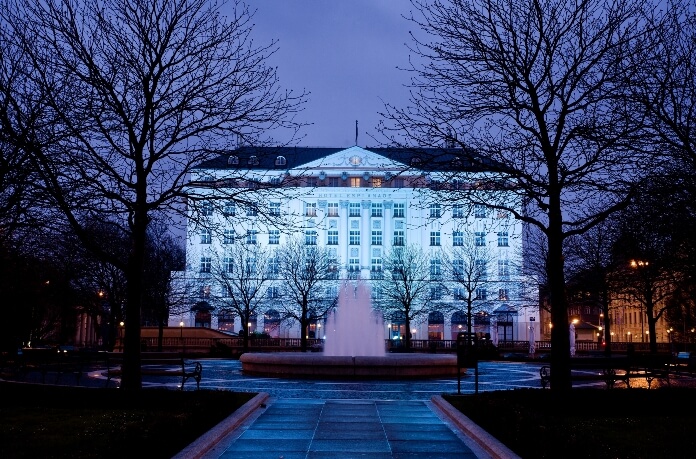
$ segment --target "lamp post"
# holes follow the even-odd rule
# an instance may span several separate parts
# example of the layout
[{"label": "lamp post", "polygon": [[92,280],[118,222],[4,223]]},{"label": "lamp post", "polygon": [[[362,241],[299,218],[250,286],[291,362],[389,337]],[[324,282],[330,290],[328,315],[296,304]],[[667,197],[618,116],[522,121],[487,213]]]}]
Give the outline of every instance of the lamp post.
[{"label": "lamp post", "polygon": [[124,325],[125,325],[123,321],[122,320],[119,324],[119,352],[122,352],[123,346],[123,337]]},{"label": "lamp post", "polygon": [[179,322],[180,330],[180,344],[182,348],[182,354],[184,353],[185,349],[185,347],[183,337],[183,330],[184,324],[183,320]]}]

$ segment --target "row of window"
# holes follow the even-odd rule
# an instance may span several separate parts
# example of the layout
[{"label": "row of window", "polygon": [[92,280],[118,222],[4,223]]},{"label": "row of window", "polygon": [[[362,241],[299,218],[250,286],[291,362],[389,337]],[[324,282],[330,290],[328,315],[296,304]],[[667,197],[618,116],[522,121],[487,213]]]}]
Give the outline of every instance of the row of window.
[{"label": "row of window", "polygon": [[[222,244],[233,244],[237,236],[235,230],[226,228],[223,232]],[[339,230],[327,230],[327,245],[339,245]],[[405,245],[405,232],[402,230],[394,230],[393,246],[401,246]],[[316,230],[307,230],[305,233],[305,245],[317,245],[317,237],[318,235]],[[380,230],[371,230],[371,245],[383,245],[383,232]],[[497,243],[498,247],[509,247],[509,237],[508,232],[497,232]],[[349,230],[349,245],[360,245],[361,230]],[[452,246],[464,246],[464,232],[454,231],[452,237]],[[208,229],[203,229],[200,233],[200,244],[212,244],[212,232]],[[269,230],[268,234],[269,236],[268,244],[272,245],[276,245],[280,243],[280,230]],[[430,246],[441,246],[441,233],[433,230],[430,234]],[[486,232],[475,232],[475,246],[486,246]],[[254,230],[248,230],[246,236],[246,244],[256,244],[258,231]]]},{"label": "row of window", "polygon": [[[232,257],[224,257],[222,264],[223,272],[228,273],[235,272],[235,269],[243,269],[246,275],[252,275],[256,274],[256,260],[248,259],[241,267]],[[486,260],[475,260],[475,274],[479,281],[485,281],[488,277],[488,264]],[[442,263],[439,258],[435,258],[430,261],[430,276],[431,280],[441,280],[442,274]],[[498,277],[502,280],[510,280],[510,264],[509,260],[498,260]],[[382,258],[377,257],[372,257],[370,271],[378,276],[381,276],[383,264]],[[204,256],[200,258],[200,273],[210,273],[212,269],[212,257]],[[280,268],[278,259],[274,257],[269,260],[268,267],[268,274],[272,277],[278,274]],[[348,273],[360,273],[360,260],[356,257],[351,257],[348,261]],[[465,275],[464,260],[456,259],[453,262],[454,276]],[[333,271],[338,272],[338,263],[332,263]]]},{"label": "row of window", "polygon": [[[304,204],[304,215],[310,217],[317,217],[317,202],[308,202]],[[236,203],[232,201],[226,201],[223,206],[223,214],[227,216],[236,216]],[[349,217],[361,217],[361,202],[351,202],[349,205]],[[396,218],[401,218],[405,217],[405,203],[394,203],[392,216]],[[213,204],[209,201],[205,201],[201,203],[200,210],[202,216],[213,216]],[[429,218],[440,218],[442,215],[442,206],[439,204],[430,204],[429,209]],[[370,215],[373,217],[383,217],[383,203],[371,203]],[[331,202],[327,204],[327,213],[329,217],[339,217],[339,202]],[[452,218],[466,218],[465,208],[463,205],[452,205]],[[481,205],[474,205],[474,218],[487,218],[488,207]],[[269,214],[272,216],[280,216],[280,202],[275,201],[269,203]],[[246,205],[246,216],[254,216],[258,215],[258,208],[253,205]],[[504,212],[498,212],[498,218],[503,218],[508,215]]]},{"label": "row of window", "polygon": [[[444,289],[439,287],[432,287],[429,292],[429,299],[437,301],[444,300],[446,295]],[[452,292],[451,299],[458,301],[467,301],[468,293],[464,288],[455,288]],[[489,291],[484,288],[479,288],[474,292],[473,301],[489,301]],[[271,286],[267,288],[265,296],[269,299],[277,299],[282,296],[281,291],[279,286]],[[508,301],[511,299],[510,294],[510,290],[506,288],[499,288],[497,298],[500,301]],[[204,299],[209,299],[211,295],[211,286],[202,286],[199,291],[199,296]],[[227,296],[233,296],[229,286],[221,285],[220,291]]]}]

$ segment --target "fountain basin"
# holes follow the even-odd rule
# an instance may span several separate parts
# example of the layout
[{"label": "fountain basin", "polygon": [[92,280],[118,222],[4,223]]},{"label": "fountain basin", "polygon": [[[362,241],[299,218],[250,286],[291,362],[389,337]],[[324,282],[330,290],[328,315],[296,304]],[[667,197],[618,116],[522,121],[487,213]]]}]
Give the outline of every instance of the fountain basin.
[{"label": "fountain basin", "polygon": [[240,358],[243,374],[284,377],[355,379],[423,378],[430,378],[457,375],[457,359],[455,354],[388,354],[384,356],[326,356],[322,354],[310,353],[284,353],[245,353]]}]

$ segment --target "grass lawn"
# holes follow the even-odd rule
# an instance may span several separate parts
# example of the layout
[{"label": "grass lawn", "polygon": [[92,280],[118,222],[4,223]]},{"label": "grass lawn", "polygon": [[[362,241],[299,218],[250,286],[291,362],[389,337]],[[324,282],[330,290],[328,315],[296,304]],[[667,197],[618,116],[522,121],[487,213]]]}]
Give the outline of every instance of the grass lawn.
[{"label": "grass lawn", "polygon": [[443,397],[460,411],[523,458],[679,458],[696,456],[696,388],[661,388],[657,389],[574,389],[569,396],[558,396],[547,390],[525,389],[480,393],[476,395],[451,395]]},{"label": "grass lawn", "polygon": [[160,389],[146,389],[135,395],[116,389],[98,389],[92,388],[4,383],[0,382],[0,459],[31,458],[170,458],[252,398],[256,394],[225,391],[179,391]]}]

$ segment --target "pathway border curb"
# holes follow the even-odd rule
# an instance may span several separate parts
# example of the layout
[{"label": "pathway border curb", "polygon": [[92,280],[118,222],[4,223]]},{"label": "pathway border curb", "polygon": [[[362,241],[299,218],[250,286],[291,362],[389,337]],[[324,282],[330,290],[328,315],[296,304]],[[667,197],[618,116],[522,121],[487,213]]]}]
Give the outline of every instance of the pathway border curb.
[{"label": "pathway border curb", "polygon": [[226,436],[235,429],[239,427],[251,414],[269,399],[269,394],[264,392],[259,393],[229,416],[215,426],[178,453],[171,459],[198,459],[203,457]]},{"label": "pathway border curb", "polygon": [[475,423],[469,418],[453,407],[442,396],[436,395],[431,398],[432,403],[446,416],[448,417],[453,424],[474,441],[483,449],[495,459],[522,459],[501,442]]}]

